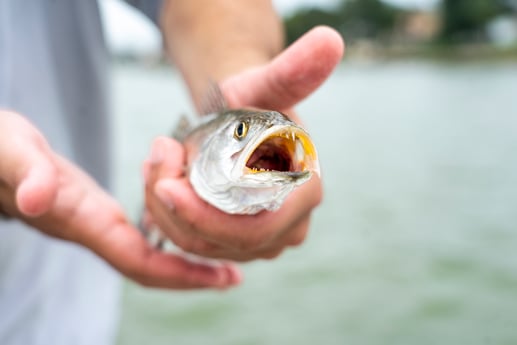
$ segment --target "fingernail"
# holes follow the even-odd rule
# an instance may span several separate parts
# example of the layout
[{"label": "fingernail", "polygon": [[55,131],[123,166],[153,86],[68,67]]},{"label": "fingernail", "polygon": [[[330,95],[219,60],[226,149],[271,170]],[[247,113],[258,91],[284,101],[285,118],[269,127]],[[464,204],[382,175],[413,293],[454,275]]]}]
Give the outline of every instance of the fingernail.
[{"label": "fingernail", "polygon": [[168,208],[172,211],[175,207],[171,197],[167,191],[167,190],[162,187],[161,187],[160,183],[158,183],[155,188],[154,193],[159,200]]},{"label": "fingernail", "polygon": [[164,151],[160,141],[155,141],[152,148],[150,162],[151,160],[151,164],[158,164],[162,162],[164,158]]}]

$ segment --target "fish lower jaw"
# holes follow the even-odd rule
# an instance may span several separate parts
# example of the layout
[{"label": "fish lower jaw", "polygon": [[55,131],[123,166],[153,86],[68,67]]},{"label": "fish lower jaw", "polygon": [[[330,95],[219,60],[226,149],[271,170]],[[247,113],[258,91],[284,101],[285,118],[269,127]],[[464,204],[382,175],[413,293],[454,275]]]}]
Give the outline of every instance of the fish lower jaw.
[{"label": "fish lower jaw", "polygon": [[273,212],[279,209],[287,197],[293,190],[296,186],[292,184],[268,186],[263,186],[258,189],[256,183],[254,187],[242,186],[235,186],[227,190],[214,193],[206,193],[200,196],[213,206],[228,214],[244,214],[251,215],[256,214],[262,211],[269,211]]},{"label": "fish lower jaw", "polygon": [[242,186],[257,188],[280,186],[292,184],[297,186],[309,180],[312,175],[312,171],[307,170],[299,171],[279,171],[264,169],[259,169],[245,168],[242,175],[236,183]]},{"label": "fish lower jaw", "polygon": [[228,214],[246,214],[250,215],[258,213],[262,211],[274,211],[279,209],[289,194],[298,186],[306,179],[293,179],[284,174],[278,175],[274,172],[265,172],[253,174],[242,175],[235,179],[230,179],[225,183],[214,184],[212,179],[206,179],[195,169],[191,171],[190,180],[193,188],[198,196],[212,206]]}]

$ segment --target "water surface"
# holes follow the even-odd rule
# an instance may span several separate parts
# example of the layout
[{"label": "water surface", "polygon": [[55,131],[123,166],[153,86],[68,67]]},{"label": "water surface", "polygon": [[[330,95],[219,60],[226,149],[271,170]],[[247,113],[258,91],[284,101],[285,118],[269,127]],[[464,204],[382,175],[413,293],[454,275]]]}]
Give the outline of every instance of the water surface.
[{"label": "water surface", "polygon": [[[257,262],[243,266],[245,279],[241,287],[225,292],[169,292],[144,289],[130,283],[126,285],[119,344],[513,344],[517,343],[517,133],[517,64],[439,64],[415,62],[343,64],[323,87],[298,108],[319,149],[325,186],[325,200],[314,216],[311,233],[304,245],[271,262]],[[153,136],[168,133],[180,113],[192,110],[176,73],[162,68],[150,69],[134,66],[118,66],[113,69],[117,132],[117,196],[135,218],[141,202],[140,162],[147,153]]]}]

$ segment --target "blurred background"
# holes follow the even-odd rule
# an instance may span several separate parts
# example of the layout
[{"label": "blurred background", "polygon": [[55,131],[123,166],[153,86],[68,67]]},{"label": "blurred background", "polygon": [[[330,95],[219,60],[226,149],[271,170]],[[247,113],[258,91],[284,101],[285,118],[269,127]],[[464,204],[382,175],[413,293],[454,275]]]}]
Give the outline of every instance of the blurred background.
[{"label": "blurred background", "polygon": [[[225,292],[181,292],[144,289],[130,282],[126,283],[118,344],[517,344],[517,98],[517,0],[347,0],[305,1],[275,0],[275,5],[285,20],[289,43],[316,24],[328,24],[340,31],[347,43],[347,56],[326,84],[297,108],[319,148],[325,187],[325,200],[313,217],[312,230],[304,245],[270,262],[261,261],[243,265],[245,280],[241,287]],[[140,166],[155,136],[169,133],[180,114],[194,111],[177,71],[163,62],[159,32],[142,16],[116,0],[100,0],[108,43],[113,55],[112,71],[117,153],[116,194],[130,215],[137,220],[142,201]]]}]

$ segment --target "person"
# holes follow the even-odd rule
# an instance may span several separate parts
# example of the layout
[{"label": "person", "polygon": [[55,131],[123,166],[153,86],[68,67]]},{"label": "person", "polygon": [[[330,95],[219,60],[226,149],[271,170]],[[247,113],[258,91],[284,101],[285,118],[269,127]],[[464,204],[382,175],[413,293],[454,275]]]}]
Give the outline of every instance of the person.
[{"label": "person", "polygon": [[[287,247],[302,243],[308,230],[310,215],[321,199],[321,182],[317,177],[294,192],[278,212],[264,212],[254,216],[231,216],[212,208],[197,197],[183,174],[184,151],[179,143],[164,137],[155,140],[149,158],[144,163],[146,209],[152,219],[180,248],[206,257],[225,259],[218,265],[204,264],[152,248],[129,221],[121,207],[109,193],[110,159],[110,121],[108,115],[107,55],[104,48],[96,1],[35,1],[28,3],[11,0],[0,0],[0,212],[4,215],[0,223],[0,344],[112,344],[116,335],[120,286],[118,272],[144,286],[175,289],[228,288],[241,282],[240,272],[232,262],[276,257]],[[284,111],[298,121],[292,108],[317,88],[330,74],[342,57],[343,41],[335,31],[324,27],[315,28],[283,52],[282,26],[269,0],[237,1],[134,1],[129,1],[159,23],[168,55],[181,72],[196,106],[200,106],[209,79],[217,81],[230,107],[250,106]]]}]

